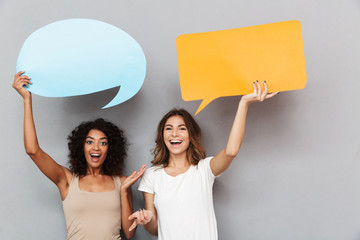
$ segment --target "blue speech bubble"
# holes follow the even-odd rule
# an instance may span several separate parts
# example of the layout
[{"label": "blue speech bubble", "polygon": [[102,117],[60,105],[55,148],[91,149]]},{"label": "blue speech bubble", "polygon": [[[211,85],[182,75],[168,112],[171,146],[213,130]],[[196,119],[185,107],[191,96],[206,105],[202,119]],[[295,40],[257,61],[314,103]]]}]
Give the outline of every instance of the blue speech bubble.
[{"label": "blue speech bubble", "polygon": [[102,108],[107,108],[121,103],[133,97],[140,89],[144,81],[146,70],[146,59],[143,51],[140,45],[128,34],[124,31],[110,24],[95,20],[89,19],[69,19],[52,23],[45,26],[32,33],[26,40],[23,45],[19,54],[17,64],[17,71],[25,70],[27,76],[31,77],[33,84],[27,89],[36,94],[47,97],[64,97],[88,94],[101,91],[115,87],[120,86],[120,90],[113,100]]}]

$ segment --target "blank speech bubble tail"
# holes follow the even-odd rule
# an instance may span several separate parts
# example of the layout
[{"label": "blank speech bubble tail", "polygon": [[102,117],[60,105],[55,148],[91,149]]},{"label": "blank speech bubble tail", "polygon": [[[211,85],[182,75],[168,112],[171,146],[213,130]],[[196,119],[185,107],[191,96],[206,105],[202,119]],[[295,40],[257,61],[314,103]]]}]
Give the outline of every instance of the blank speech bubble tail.
[{"label": "blank speech bubble tail", "polygon": [[195,114],[196,115],[201,111],[211,102],[216,98],[206,98],[208,99],[204,99],[201,103]]},{"label": "blank speech bubble tail", "polygon": [[126,88],[125,84],[124,86],[123,84],[122,87],[121,85],[117,94],[106,106],[102,107],[102,109],[103,109],[107,108],[112,107],[126,101],[132,97],[136,94],[138,90],[131,88]]}]

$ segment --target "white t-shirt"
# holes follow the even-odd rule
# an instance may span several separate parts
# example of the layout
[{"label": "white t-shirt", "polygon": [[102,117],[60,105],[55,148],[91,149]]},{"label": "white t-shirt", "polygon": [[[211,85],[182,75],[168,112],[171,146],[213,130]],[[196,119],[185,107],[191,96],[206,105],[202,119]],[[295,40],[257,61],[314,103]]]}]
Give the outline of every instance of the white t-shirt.
[{"label": "white t-shirt", "polygon": [[189,169],[184,173],[174,177],[167,174],[163,167],[155,166],[146,170],[142,178],[139,186],[139,190],[148,193],[155,194],[154,199],[154,203],[158,216],[158,240],[217,240],[217,226],[213,204],[212,190],[215,177],[212,172],[210,166],[210,161],[213,157],[209,157],[200,161],[197,166],[191,165]]}]

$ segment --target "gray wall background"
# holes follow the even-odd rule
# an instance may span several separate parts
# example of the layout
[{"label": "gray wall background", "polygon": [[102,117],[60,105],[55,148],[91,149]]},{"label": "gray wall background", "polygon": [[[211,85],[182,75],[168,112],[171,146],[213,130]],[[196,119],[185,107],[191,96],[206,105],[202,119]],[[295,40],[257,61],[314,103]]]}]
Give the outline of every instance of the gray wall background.
[{"label": "gray wall background", "polygon": [[[277,97],[261,104],[251,105],[248,115],[245,141],[240,152],[229,169],[218,178],[214,187],[214,199],[220,239],[267,240],[360,240],[360,139],[360,95],[360,0],[354,0],[258,0],[246,1],[242,0],[152,1],[99,0],[55,1],[0,0],[0,28],[1,128],[0,239],[66,239],[66,229],[61,202],[57,188],[41,174],[24,152],[22,127],[23,117],[22,99],[11,87],[18,53],[25,39],[35,30],[54,21],[72,18],[89,18],[108,22],[124,30],[134,37],[142,46],[148,61],[146,78],[143,87],[135,97],[124,103],[109,109],[100,109],[117,94],[117,89],[84,96],[64,98],[48,98],[33,96],[34,112],[40,143],[43,149],[61,164],[67,164],[67,135],[79,122],[102,116],[124,128],[131,143],[127,165],[128,173],[151,161],[150,149],[154,146],[155,128],[162,115],[174,106],[183,107],[194,114],[201,101],[184,102],[181,97],[178,75],[175,39],[179,34],[228,29],[288,20],[300,20],[302,24],[308,82],[304,90],[279,93]],[[208,155],[214,155],[225,146],[239,98],[239,96],[217,99],[195,117],[204,132],[204,142]],[[142,195],[136,190],[137,184],[133,189],[136,209],[143,206]],[[134,239],[154,239],[141,226]]]}]

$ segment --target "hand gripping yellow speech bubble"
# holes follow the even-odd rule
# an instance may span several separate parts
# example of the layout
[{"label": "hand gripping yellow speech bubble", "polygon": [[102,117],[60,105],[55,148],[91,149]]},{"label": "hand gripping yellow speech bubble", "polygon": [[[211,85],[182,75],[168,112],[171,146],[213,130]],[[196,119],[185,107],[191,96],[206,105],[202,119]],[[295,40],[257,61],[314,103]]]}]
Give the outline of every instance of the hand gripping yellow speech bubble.
[{"label": "hand gripping yellow speech bubble", "polygon": [[234,29],[200,33],[180,35],[176,40],[178,57],[179,75],[182,97],[186,101],[203,100],[195,115],[215,99],[220,97],[249,94],[253,91],[251,83],[257,80],[261,81],[266,80],[269,87],[269,92],[303,89],[306,84],[306,72],[301,27],[299,20],[288,21]]}]

